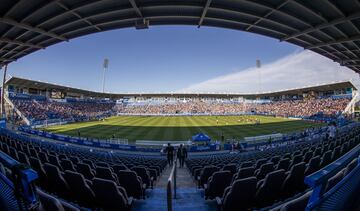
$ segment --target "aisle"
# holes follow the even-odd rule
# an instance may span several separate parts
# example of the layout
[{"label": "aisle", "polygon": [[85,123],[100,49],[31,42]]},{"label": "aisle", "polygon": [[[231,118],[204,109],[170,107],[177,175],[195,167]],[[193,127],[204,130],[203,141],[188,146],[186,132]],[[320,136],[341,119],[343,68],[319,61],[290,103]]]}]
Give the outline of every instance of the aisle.
[{"label": "aisle", "polygon": [[177,187],[180,188],[195,188],[196,186],[195,182],[191,176],[189,171],[188,171],[187,167],[182,167],[184,168],[177,168]]},{"label": "aisle", "polygon": [[156,184],[156,188],[166,188],[167,182],[168,179],[171,172],[171,167],[167,166],[166,168],[160,177]]},{"label": "aisle", "polygon": [[[216,211],[216,201],[205,201],[203,195],[203,190],[197,189],[195,184],[193,180],[186,167],[182,168],[177,168],[177,198],[173,200],[173,210],[178,211],[184,211],[186,208],[186,211]],[[158,181],[154,189],[148,192],[148,198],[145,200],[141,200],[136,202],[133,210],[138,211],[148,210],[161,211],[167,211],[167,204],[166,189],[167,181],[171,171],[171,167],[167,167]]]},{"label": "aisle", "polygon": [[[189,188],[196,187],[196,185],[194,181],[190,175],[188,170],[186,167],[182,168],[177,167],[177,188]],[[168,179],[170,175],[172,167],[168,167],[167,168],[162,175],[156,185],[157,188],[166,188]]]}]

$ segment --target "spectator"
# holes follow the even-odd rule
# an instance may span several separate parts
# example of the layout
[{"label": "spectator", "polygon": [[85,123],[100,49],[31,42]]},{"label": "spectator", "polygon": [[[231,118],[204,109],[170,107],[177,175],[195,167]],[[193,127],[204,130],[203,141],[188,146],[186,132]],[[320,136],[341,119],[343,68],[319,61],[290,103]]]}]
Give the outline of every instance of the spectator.
[{"label": "spectator", "polygon": [[169,142],[168,145],[165,150],[165,151],[167,154],[167,160],[169,165],[171,166],[173,163],[174,152],[174,148]]},{"label": "spectator", "polygon": [[180,144],[180,146],[177,151],[177,157],[179,160],[180,168],[184,167],[184,162],[187,157],[187,151],[185,147],[183,147],[183,144]]}]

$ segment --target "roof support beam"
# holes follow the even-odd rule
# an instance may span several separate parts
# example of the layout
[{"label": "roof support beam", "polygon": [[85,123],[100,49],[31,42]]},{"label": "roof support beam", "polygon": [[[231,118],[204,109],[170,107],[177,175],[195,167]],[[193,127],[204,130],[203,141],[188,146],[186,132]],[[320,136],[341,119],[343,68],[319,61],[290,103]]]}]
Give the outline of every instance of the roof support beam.
[{"label": "roof support beam", "polygon": [[304,9],[308,12],[314,15],[315,16],[316,16],[324,22],[327,22],[326,18],[322,16],[319,12],[312,9],[300,2],[295,0],[296,1],[292,1],[292,3],[293,3]]},{"label": "roof support beam", "polygon": [[[343,17],[345,17],[345,16],[344,12],[340,10],[338,6],[337,7],[336,2],[329,1],[325,1],[329,6]],[[343,30],[339,28],[335,25],[331,25],[333,26],[331,27],[335,29],[343,35],[343,37],[348,38],[348,35],[342,31]],[[356,25],[351,21],[346,22],[349,23],[356,33],[359,34],[360,32],[360,31]],[[360,49],[358,44],[354,42],[351,43],[358,49]],[[352,53],[354,55],[356,56],[354,57],[359,57],[353,51]],[[343,46],[347,49],[349,48],[344,45]]]},{"label": "roof support beam", "polygon": [[31,26],[31,25],[22,22],[18,22],[12,19],[8,18],[0,17],[0,23],[4,23],[10,25],[28,30],[29,31],[37,32],[37,33],[41,34],[54,38],[64,41],[68,41],[68,39],[62,36],[56,34],[52,32],[46,31],[40,28]]},{"label": "roof support beam", "polygon": [[347,49],[345,50],[341,50],[330,52],[324,52],[324,54],[329,55],[340,53],[342,54],[345,53],[349,53],[350,51],[355,52],[360,52],[360,50],[358,49]]},{"label": "roof support beam", "polygon": [[357,13],[354,13],[345,17],[338,18],[328,22],[320,24],[302,31],[280,39],[280,41],[286,41],[293,38],[309,33],[325,28],[348,21],[349,21],[360,18],[360,12],[355,12]]},{"label": "roof support beam", "polygon": [[75,12],[76,14],[76,10],[78,10],[88,6],[96,5],[97,4],[102,1],[96,0],[89,0],[82,2],[84,3],[78,4],[70,9],[71,8],[67,8],[69,7],[65,5],[59,0],[53,0],[56,4],[66,10],[62,13],[60,13],[56,15],[50,17],[37,25],[38,26],[42,26],[40,25],[46,24],[59,18],[65,15],[72,14],[74,15],[75,14],[71,12]]},{"label": "roof support beam", "polygon": [[360,40],[360,35],[355,35],[357,36],[354,36],[346,38],[336,40],[328,42],[321,43],[313,45],[306,47],[305,48],[305,49],[309,49],[318,48],[330,45],[336,44],[340,44],[346,42],[350,42]]},{"label": "roof support beam", "polygon": [[4,15],[5,16],[6,16],[10,13],[13,12],[14,8],[15,10],[19,3],[20,5],[21,1],[22,0],[17,0],[19,1],[14,1],[14,4],[8,9]]},{"label": "roof support beam", "polygon": [[356,64],[352,65],[343,65],[341,66],[345,66],[349,68],[356,68],[360,67],[360,64]]},{"label": "roof support beam", "polygon": [[[23,47],[18,45],[14,49],[13,47],[10,51],[4,48],[8,45],[4,45],[4,46],[0,48],[0,52],[4,52],[6,53],[1,56],[5,57],[9,54],[11,53],[15,53],[15,55],[24,55],[28,54],[25,52],[30,49],[28,47],[19,51],[17,49],[21,47]],[[28,13],[29,14],[20,20],[16,20],[19,22],[25,22],[25,20],[33,15],[33,14],[49,5],[56,1],[60,1],[58,0],[51,0],[53,1],[48,1],[43,4],[35,9]],[[13,38],[13,39],[18,40],[23,36],[32,31],[28,30],[27,30],[25,31]],[[19,0],[18,0],[12,8],[8,10],[9,11],[2,16],[3,17],[7,17],[11,10],[15,8],[16,8],[17,4],[23,1]],[[11,27],[7,30],[1,35],[2,37],[6,37],[7,35],[15,26]],[[27,41],[28,42],[32,41],[31,40],[31,39]],[[38,29],[38,26],[34,26],[37,27]],[[36,35],[35,38],[37,37]]]},{"label": "roof support beam", "polygon": [[213,0],[207,0],[201,15],[200,18],[199,22],[198,23],[198,28],[200,28],[205,18],[207,12],[209,8],[212,1]]},{"label": "roof support beam", "polygon": [[360,59],[342,59],[338,60],[333,60],[336,62],[344,64],[347,63],[356,62],[360,62]]},{"label": "roof support beam", "polygon": [[[325,3],[332,7],[334,11],[335,10],[338,14],[339,13],[344,19],[346,15],[344,13],[336,4],[336,2],[332,1],[326,1],[323,3]],[[348,20],[348,22],[354,29],[354,31],[355,29],[357,33],[360,33],[360,32],[359,28],[355,25],[354,24],[351,20]]]},{"label": "roof support beam", "polygon": [[10,59],[4,58],[0,58],[0,62],[12,62],[17,60],[15,59]]},{"label": "roof support beam", "polygon": [[[348,39],[349,37],[342,31],[336,27],[334,26],[331,27],[339,33],[342,34],[343,38],[341,39]],[[353,52],[349,50],[349,48],[345,45],[343,44],[345,43],[340,43],[341,47],[348,51],[349,54],[352,54],[352,56],[356,57],[359,55],[357,55]],[[318,31],[320,32],[325,36],[326,36],[332,40],[330,41],[335,41],[336,39],[332,36],[331,36],[326,33],[322,31]],[[359,47],[353,42],[352,42],[356,47],[357,48]],[[347,55],[343,55],[345,56],[349,58]],[[327,46],[330,47],[332,46]],[[335,50],[337,50],[336,48]]]},{"label": "roof support beam", "polygon": [[[312,14],[320,19],[321,19],[321,21],[325,23],[329,23],[329,21],[317,11],[316,11],[313,9],[306,6],[302,3],[297,1],[292,1],[292,2],[306,10],[308,12]],[[349,38],[345,33],[340,30],[334,25],[330,25],[330,27],[331,27],[337,31],[345,37],[342,39],[347,39]],[[333,41],[330,42],[334,42],[336,41],[333,37],[328,35],[325,33],[321,31],[320,32],[326,36],[331,37],[329,38]],[[348,49],[346,46],[341,43],[338,44],[341,44],[343,48]],[[350,51],[349,53],[356,57],[357,55]],[[356,47],[358,47],[357,45]]]},{"label": "roof support beam", "polygon": [[130,3],[133,8],[138,16],[142,18],[143,18],[142,12],[140,10],[135,1],[136,0],[129,0]]},{"label": "roof support beam", "polygon": [[248,31],[255,25],[256,25],[266,18],[272,14],[277,10],[278,10],[289,2],[291,0],[285,0],[285,1],[276,7],[271,9],[270,11],[263,16],[257,20],[251,25],[246,28],[245,30]]},{"label": "roof support beam", "polygon": [[[20,20],[18,20],[16,21],[22,22],[26,22],[26,18],[27,19],[33,15],[33,14],[49,5],[55,2],[56,1],[61,1],[59,0],[51,0],[53,1],[48,1],[43,3],[43,4],[38,7],[35,8],[35,9],[28,13],[29,14]],[[23,1],[19,0],[17,2],[7,13],[6,13],[1,17],[7,17],[10,12],[13,8],[16,8],[16,5],[17,4]],[[11,27],[2,34],[2,37],[6,37],[13,27]],[[15,38],[13,39],[18,39],[22,36],[31,31],[28,30],[19,35]],[[39,26],[34,26],[37,27]]]},{"label": "roof support beam", "polygon": [[67,7],[66,5],[59,1],[56,1],[57,4],[64,9],[78,18],[85,22],[89,25],[94,27],[96,30],[101,31],[101,28],[100,28],[92,23],[88,20],[85,18],[84,18],[76,12],[73,10]]},{"label": "roof support beam", "polygon": [[[281,10],[274,10],[275,12],[285,16],[288,17],[288,18],[299,22],[310,27],[311,25],[311,24],[302,19],[287,12],[285,12]],[[242,0],[237,0],[240,1],[245,2],[249,4],[252,4],[256,6],[271,10],[275,8],[273,6],[268,4],[269,3],[262,2],[260,3],[256,1]]]},{"label": "roof support beam", "polygon": [[0,53],[5,52],[3,53],[9,52],[18,53],[21,51],[17,51],[12,49],[8,50],[10,49],[0,49]]},{"label": "roof support beam", "polygon": [[[232,23],[246,25],[250,25],[249,23],[238,21],[224,19],[218,18],[208,17],[209,20],[222,21],[220,22],[228,23]],[[128,21],[133,21],[139,19],[137,18],[129,17],[131,18],[119,20],[106,21],[97,23],[97,25],[110,24],[118,23]],[[271,32],[275,34],[280,34],[278,35],[283,36],[286,35],[282,32],[277,31],[272,29],[271,27],[259,26],[253,26]],[[155,17],[156,18],[160,17],[165,18],[169,18],[176,17],[178,16],[148,16],[147,18],[151,19],[150,20]],[[197,17],[199,16],[182,16],[182,18],[195,19],[199,18]],[[76,29],[71,31],[65,32],[68,33],[74,32],[80,29]]]},{"label": "roof support beam", "polygon": [[30,47],[25,47],[27,48],[20,50],[16,50],[19,48],[23,46],[16,46],[16,47],[10,50],[8,50],[0,49],[0,53],[3,52],[4,52],[4,54],[0,56],[2,57],[13,58],[19,56],[26,55],[28,54],[27,50],[28,51],[33,49]]},{"label": "roof support beam", "polygon": [[46,49],[43,46],[30,43],[18,41],[19,40],[11,40],[7,38],[0,38],[0,42],[4,42],[10,44],[14,44],[19,46],[23,46],[35,48],[40,49]]}]

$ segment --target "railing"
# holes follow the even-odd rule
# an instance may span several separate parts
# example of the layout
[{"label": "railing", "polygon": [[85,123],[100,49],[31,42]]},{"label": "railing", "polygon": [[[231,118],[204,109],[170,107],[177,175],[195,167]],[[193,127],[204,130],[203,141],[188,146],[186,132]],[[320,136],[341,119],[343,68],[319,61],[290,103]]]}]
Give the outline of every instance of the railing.
[{"label": "railing", "polygon": [[6,93],[5,92],[4,99],[9,105],[24,121],[27,125],[30,125],[30,122],[28,118],[18,109],[8,97]]},{"label": "railing", "polygon": [[353,96],[351,100],[346,107],[343,112],[345,113],[352,114],[354,111],[355,104],[358,102],[359,94],[357,91],[354,96]]},{"label": "railing", "polygon": [[313,189],[313,190],[312,194],[310,198],[306,209],[307,211],[312,210],[316,207],[318,207],[324,197],[323,197],[328,179],[335,175],[336,174],[341,170],[346,167],[346,165],[356,158],[359,157],[360,153],[360,144],[359,144],[343,156],[338,159],[324,168],[310,175],[305,178],[305,183]]},{"label": "railing", "polygon": [[[170,175],[168,179],[167,186],[167,203],[168,211],[172,211],[173,209],[172,204],[173,198],[176,199],[176,173],[177,159],[174,160],[172,168]],[[172,189],[173,187],[173,191]]]},{"label": "railing", "polygon": [[34,130],[28,127],[19,127],[18,130],[22,132],[50,139],[54,139],[61,142],[79,145],[84,145],[82,146],[101,148],[120,150],[125,150],[136,151],[136,146],[134,145],[127,145],[115,143],[110,142],[110,140],[101,140],[84,138],[78,137],[74,137],[63,135],[47,132],[46,131]]},{"label": "railing", "polygon": [[5,207],[5,210],[30,210],[36,208],[38,205],[38,199],[36,194],[36,190],[34,182],[38,177],[37,173],[33,170],[21,164],[4,153],[0,151],[0,162],[2,166],[8,170],[11,174],[10,178],[0,172],[0,185],[2,188],[0,191],[0,200],[4,202],[3,206]]},{"label": "railing", "polygon": [[360,158],[358,158],[358,162],[356,167],[348,174],[336,185],[327,192],[323,196],[317,207],[316,205],[316,210],[321,211],[345,210],[358,210],[359,203],[358,200],[358,191],[360,187]]}]

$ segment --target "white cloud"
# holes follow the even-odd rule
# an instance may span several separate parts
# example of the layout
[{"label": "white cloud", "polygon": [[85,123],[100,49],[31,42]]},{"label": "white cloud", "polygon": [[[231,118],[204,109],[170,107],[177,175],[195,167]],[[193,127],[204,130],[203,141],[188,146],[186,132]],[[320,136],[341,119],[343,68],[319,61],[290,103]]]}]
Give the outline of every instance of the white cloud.
[{"label": "white cloud", "polygon": [[[261,79],[261,91],[264,92],[295,88],[320,84],[330,83],[336,81],[344,81],[351,80],[355,85],[359,85],[360,83],[359,75],[353,71],[345,67],[341,66],[337,63],[325,57],[311,51],[304,51],[292,54],[268,64],[263,64],[260,71],[254,67],[246,69],[240,70],[237,72],[218,77],[196,84],[191,85],[179,91],[180,92],[208,92],[231,93],[255,93],[260,91],[259,78]],[[259,72],[260,72],[261,77],[259,77]]]}]

